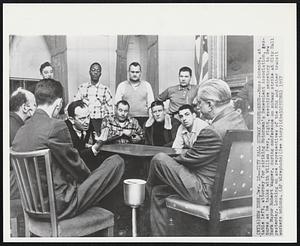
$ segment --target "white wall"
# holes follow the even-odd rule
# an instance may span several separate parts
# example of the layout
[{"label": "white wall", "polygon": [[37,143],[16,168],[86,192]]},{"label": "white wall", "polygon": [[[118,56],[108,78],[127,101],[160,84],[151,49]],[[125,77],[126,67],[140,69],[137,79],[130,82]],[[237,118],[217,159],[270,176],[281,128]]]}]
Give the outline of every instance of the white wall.
[{"label": "white wall", "polygon": [[159,93],[160,93],[167,88],[174,85],[179,84],[178,76],[178,72],[181,67],[185,66],[189,66],[193,72],[192,83],[197,84],[195,83],[194,68],[194,36],[159,36],[158,39],[159,45],[158,43],[159,55]]},{"label": "white wall", "polygon": [[67,50],[68,72],[68,78],[69,100],[72,101],[74,96],[77,92],[78,86],[83,83],[90,81],[89,70],[90,65],[94,62],[99,62],[102,67],[102,74],[100,78],[100,82],[109,87],[114,97],[115,90],[116,62],[117,36],[100,35],[98,36],[67,36]]},{"label": "white wall", "polygon": [[10,77],[27,78],[40,79],[41,77],[39,70],[41,64],[47,61],[51,62],[51,56],[45,41],[42,36],[16,36],[13,41],[12,45],[10,48],[10,58],[9,75]]}]

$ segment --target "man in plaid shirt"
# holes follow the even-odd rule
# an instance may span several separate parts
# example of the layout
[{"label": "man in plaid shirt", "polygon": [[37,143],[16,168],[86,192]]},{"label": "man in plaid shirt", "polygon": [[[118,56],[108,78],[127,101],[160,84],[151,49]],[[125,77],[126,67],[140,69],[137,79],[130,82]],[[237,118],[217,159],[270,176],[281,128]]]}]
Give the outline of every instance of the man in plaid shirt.
[{"label": "man in plaid shirt", "polygon": [[103,119],[101,127],[102,131],[101,135],[105,135],[108,139],[117,136],[121,136],[113,143],[138,143],[142,142],[144,138],[144,134],[142,129],[136,119],[128,116],[129,112],[130,106],[128,102],[124,100],[120,100],[116,105],[115,115],[111,117],[107,117]]},{"label": "man in plaid shirt", "polygon": [[90,75],[90,82],[81,84],[78,89],[77,93],[74,97],[74,101],[79,100],[83,100],[88,106],[90,111],[91,121],[95,130],[97,135],[99,136],[101,131],[101,125],[103,118],[113,115],[113,104],[112,95],[108,87],[99,82],[101,74],[102,68],[100,64],[96,62],[91,64],[89,73]]}]

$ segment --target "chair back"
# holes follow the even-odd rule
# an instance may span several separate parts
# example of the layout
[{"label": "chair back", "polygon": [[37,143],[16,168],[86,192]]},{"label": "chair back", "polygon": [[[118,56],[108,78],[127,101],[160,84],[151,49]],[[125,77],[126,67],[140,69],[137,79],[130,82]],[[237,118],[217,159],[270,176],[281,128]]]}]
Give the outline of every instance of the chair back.
[{"label": "chair back", "polygon": [[253,164],[252,160],[253,154],[253,131],[249,130],[228,130],[224,138],[222,149],[220,153],[213,191],[211,202],[211,216],[218,216],[218,212],[221,208],[238,207],[252,204],[252,178]]},{"label": "chair back", "polygon": [[51,224],[53,236],[57,236],[57,222],[55,200],[53,181],[51,166],[51,153],[49,149],[26,152],[16,152],[11,149],[10,154],[11,161],[15,172],[21,197],[22,204],[25,214],[25,215],[37,218],[51,220]]}]

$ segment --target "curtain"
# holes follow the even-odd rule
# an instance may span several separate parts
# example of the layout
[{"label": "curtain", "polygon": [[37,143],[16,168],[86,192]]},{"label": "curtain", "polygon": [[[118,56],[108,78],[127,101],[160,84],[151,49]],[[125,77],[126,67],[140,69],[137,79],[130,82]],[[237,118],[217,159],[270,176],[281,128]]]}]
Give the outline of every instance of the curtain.
[{"label": "curtain", "polygon": [[151,84],[155,99],[158,95],[159,90],[159,86],[158,69],[159,71],[158,64],[158,36],[156,35],[151,35],[147,36],[146,35],[148,43],[147,50],[148,57],[147,58],[147,71],[146,80]]},{"label": "curtain", "polygon": [[45,40],[50,52],[51,56],[51,63],[54,69],[54,79],[60,81],[62,85],[64,88],[64,102],[67,103],[68,101],[68,81],[67,60],[67,43],[66,36],[64,35],[47,35],[43,37],[45,38]]},{"label": "curtain", "polygon": [[127,80],[127,55],[129,40],[130,36],[126,35],[118,35],[117,40],[117,48],[116,52],[117,54],[116,73],[116,88],[121,81]]}]

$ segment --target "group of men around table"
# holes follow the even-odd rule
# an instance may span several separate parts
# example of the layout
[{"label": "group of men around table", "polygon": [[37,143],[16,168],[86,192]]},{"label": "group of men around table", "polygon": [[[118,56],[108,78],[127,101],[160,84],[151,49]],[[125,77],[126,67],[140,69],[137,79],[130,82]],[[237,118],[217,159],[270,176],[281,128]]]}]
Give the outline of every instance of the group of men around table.
[{"label": "group of men around table", "polygon": [[[168,88],[154,100],[151,85],[145,81],[141,81],[141,65],[135,62],[130,64],[128,72],[128,80],[119,84],[116,93],[114,106],[111,91],[99,81],[101,74],[101,66],[98,62],[92,64],[89,70],[91,81],[80,86],[74,100],[67,107],[68,120],[64,121],[57,118],[63,104],[63,88],[60,82],[53,79],[53,75],[42,79],[36,86],[34,95],[28,91],[19,89],[13,93],[10,99],[10,143],[14,151],[29,151],[47,148],[51,150],[54,182],[57,210],[60,219],[72,217],[92,206],[101,205],[101,201],[120,181],[124,172],[124,161],[119,155],[114,155],[102,161],[101,156],[101,146],[107,141],[114,143],[136,143],[160,146],[167,146],[184,150],[177,157],[170,157],[163,153],[156,154],[151,161],[146,187],[149,193],[150,201],[150,221],[153,236],[167,236],[167,211],[165,203],[165,198],[172,194],[178,194],[185,199],[200,204],[209,204],[216,172],[218,155],[220,151],[225,133],[229,129],[247,129],[242,114],[235,110],[232,101],[230,88],[226,82],[216,79],[211,79],[204,82],[199,86],[191,85],[192,69],[183,66],[179,71],[179,85]],[[11,199],[18,197],[15,187],[15,180],[11,171]],[[192,103],[195,97],[202,119],[198,118]],[[163,101],[170,99],[169,109],[165,109]]]}]

